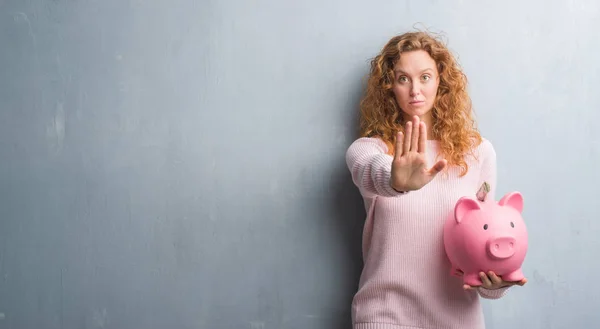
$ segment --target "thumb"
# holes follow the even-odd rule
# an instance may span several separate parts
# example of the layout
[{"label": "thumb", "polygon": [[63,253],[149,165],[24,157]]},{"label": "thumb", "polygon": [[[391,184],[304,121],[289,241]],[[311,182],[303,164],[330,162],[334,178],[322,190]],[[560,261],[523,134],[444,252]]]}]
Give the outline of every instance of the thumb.
[{"label": "thumb", "polygon": [[442,171],[447,165],[447,160],[444,159],[439,161],[429,170],[430,174],[435,175]]}]

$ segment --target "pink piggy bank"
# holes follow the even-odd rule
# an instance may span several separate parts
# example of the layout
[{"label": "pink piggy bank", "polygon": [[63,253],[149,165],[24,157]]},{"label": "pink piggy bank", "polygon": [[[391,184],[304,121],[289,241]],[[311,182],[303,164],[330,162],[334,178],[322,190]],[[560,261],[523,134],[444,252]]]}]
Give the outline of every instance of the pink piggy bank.
[{"label": "pink piggy bank", "polygon": [[521,269],[528,247],[528,236],[526,227],[521,214],[523,207],[523,196],[518,192],[507,193],[498,203],[494,200],[479,201],[477,198],[463,197],[456,202],[453,214],[447,220],[444,227],[444,244],[446,252],[452,266],[451,273],[455,274],[460,269],[464,274],[463,279],[464,283],[473,286],[483,285],[478,273],[483,272],[493,271],[505,281],[521,281],[524,277]]}]

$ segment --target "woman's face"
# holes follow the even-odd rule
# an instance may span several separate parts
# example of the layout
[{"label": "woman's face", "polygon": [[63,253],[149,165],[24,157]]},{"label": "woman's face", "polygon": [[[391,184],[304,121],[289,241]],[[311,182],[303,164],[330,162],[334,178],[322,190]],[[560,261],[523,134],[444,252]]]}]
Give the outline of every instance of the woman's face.
[{"label": "woman's face", "polygon": [[436,63],[425,50],[416,50],[402,53],[399,60],[394,67],[395,81],[393,87],[396,102],[405,114],[405,117],[410,118],[416,115],[426,122],[431,127],[431,111],[436,97],[439,83],[439,78]]}]

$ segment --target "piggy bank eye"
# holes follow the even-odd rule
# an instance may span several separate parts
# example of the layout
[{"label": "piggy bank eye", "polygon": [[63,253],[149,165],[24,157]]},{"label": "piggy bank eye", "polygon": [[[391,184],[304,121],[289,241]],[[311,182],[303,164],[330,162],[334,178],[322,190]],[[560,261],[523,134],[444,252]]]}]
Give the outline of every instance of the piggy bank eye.
[{"label": "piggy bank eye", "polygon": [[515,226],[513,222],[510,222],[511,227],[513,227],[514,229]]},{"label": "piggy bank eye", "polygon": [[488,224],[486,224],[483,226],[484,230],[487,230],[488,228]]}]

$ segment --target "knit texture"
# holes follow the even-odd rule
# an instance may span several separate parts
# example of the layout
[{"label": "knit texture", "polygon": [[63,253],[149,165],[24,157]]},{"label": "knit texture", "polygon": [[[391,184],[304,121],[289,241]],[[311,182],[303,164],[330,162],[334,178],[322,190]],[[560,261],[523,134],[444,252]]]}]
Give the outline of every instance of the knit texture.
[{"label": "knit texture", "polygon": [[[362,247],[364,264],[357,291],[352,303],[353,329],[481,329],[485,327],[479,297],[494,299],[502,297],[508,288],[489,290],[481,288],[465,292],[461,278],[450,275],[451,266],[445,252],[443,242],[443,226],[459,198],[466,195],[474,196],[485,180],[492,186],[487,198],[495,198],[496,184],[496,154],[492,145],[486,138],[474,151],[475,156],[467,159],[469,170],[465,176],[459,177],[460,169],[452,167],[440,173],[428,184],[419,190],[403,194],[397,192],[390,187],[391,167],[393,157],[387,154],[387,145],[378,139],[365,137],[354,141],[347,151],[346,160],[354,182],[363,197],[367,216],[364,226]],[[426,155],[429,167],[438,160],[439,141],[427,141]]]}]

